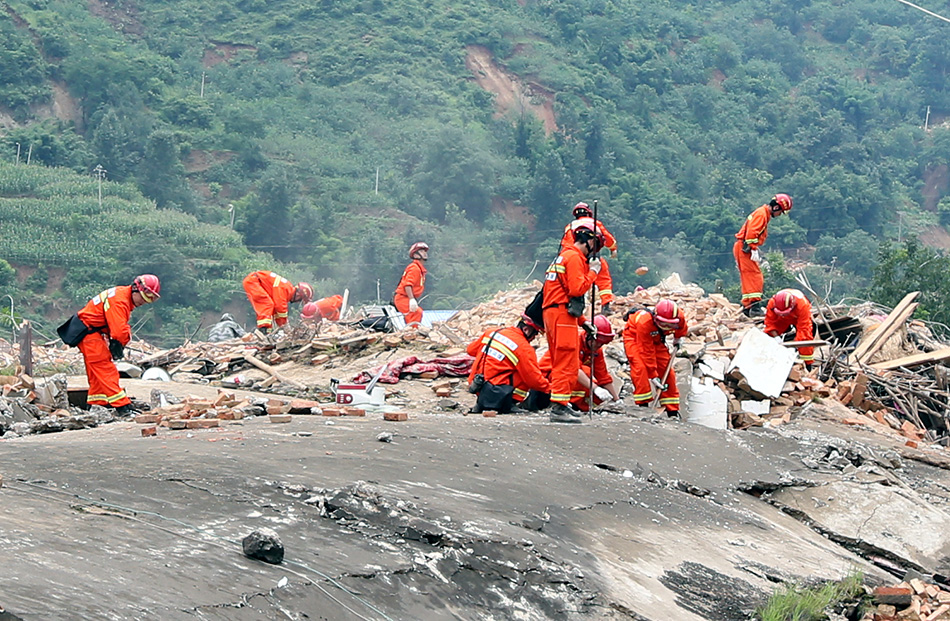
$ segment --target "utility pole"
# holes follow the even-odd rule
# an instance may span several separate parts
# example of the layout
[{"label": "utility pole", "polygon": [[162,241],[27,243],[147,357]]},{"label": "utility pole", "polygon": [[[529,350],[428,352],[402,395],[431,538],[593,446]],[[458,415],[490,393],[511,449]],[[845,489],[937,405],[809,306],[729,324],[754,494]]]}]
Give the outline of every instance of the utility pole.
[{"label": "utility pole", "polygon": [[204,98],[205,81],[206,73],[203,71],[202,73],[200,91],[200,98]]},{"label": "utility pole", "polygon": [[929,117],[931,108],[929,104],[927,107],[925,119],[925,124],[924,128],[926,132],[927,131],[929,126]]},{"label": "utility pole", "polygon": [[16,156],[15,165],[19,165],[20,155],[20,150],[21,146],[19,142],[18,142],[16,143],[15,143],[17,148],[17,152]]},{"label": "utility pole", "polygon": [[32,143],[31,143],[28,150],[28,154],[26,164],[29,165],[31,161],[32,147]]},{"label": "utility pole", "polygon": [[101,183],[107,172],[99,163],[93,171],[98,181],[98,200],[100,211],[102,208],[102,198]]},{"label": "utility pole", "polygon": [[229,203],[228,206],[228,210],[230,214],[230,227],[233,231],[234,226],[235,210],[235,209],[233,204]]}]

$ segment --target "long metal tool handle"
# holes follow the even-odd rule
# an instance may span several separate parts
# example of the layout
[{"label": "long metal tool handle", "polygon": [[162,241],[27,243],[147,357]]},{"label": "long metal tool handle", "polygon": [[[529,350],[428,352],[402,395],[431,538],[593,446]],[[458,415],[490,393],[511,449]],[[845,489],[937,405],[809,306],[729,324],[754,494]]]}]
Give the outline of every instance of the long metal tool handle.
[{"label": "long metal tool handle", "polygon": [[[589,419],[592,421],[594,381],[594,342],[591,342],[591,353],[590,375],[589,377],[590,383],[590,388],[588,392],[588,409]],[[591,289],[591,306],[590,321],[592,326],[594,326],[594,318],[596,314],[596,286],[592,284]],[[593,213],[594,227],[595,243],[596,245],[598,217],[598,200],[595,198],[593,206]],[[592,258],[597,258],[598,253],[594,252],[588,257],[588,261]]]},{"label": "long metal tool handle", "polygon": [[[670,354],[670,360],[661,379],[661,383],[665,385],[675,360],[675,352],[671,351]],[[658,392],[652,401],[651,400],[650,409],[655,409],[658,405],[661,398],[662,392],[659,388],[655,387],[653,388]]]}]

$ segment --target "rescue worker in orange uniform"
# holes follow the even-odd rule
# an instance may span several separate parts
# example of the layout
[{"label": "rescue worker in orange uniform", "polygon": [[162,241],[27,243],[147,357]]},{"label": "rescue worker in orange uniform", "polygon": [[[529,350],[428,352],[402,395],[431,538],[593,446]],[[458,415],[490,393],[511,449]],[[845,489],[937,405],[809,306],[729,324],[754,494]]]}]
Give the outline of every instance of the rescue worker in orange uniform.
[{"label": "rescue worker in orange uniform", "polygon": [[422,323],[423,311],[419,306],[418,301],[425,289],[426,270],[425,263],[428,258],[429,246],[423,242],[416,242],[409,249],[409,257],[412,261],[405,269],[401,279],[394,293],[393,304],[399,312],[404,314],[406,325]]},{"label": "rescue worker in orange uniform", "polygon": [[751,213],[735,236],[736,240],[733,251],[740,277],[742,296],[741,302],[744,314],[750,316],[763,314],[762,303],[764,280],[760,264],[762,257],[759,249],[765,243],[768,233],[767,229],[771,219],[788,213],[792,208],[792,198],[786,194],[779,193],[774,196],[769,203],[761,206]]},{"label": "rescue worker in orange uniform", "polygon": [[[514,386],[513,399],[516,405],[522,403],[531,389],[546,393],[549,389],[549,381],[540,370],[536,352],[531,342],[542,329],[524,314],[516,326],[499,329],[489,329],[467,346],[467,352],[475,358],[468,380],[471,385],[476,374],[481,372],[485,381],[497,385],[509,384]],[[508,412],[517,413],[523,411],[517,406]],[[477,413],[481,411],[477,406],[470,411]]]},{"label": "rescue worker in orange uniform", "polygon": [[[814,338],[814,324],[812,318],[812,308],[810,302],[802,292],[796,289],[783,289],[774,295],[768,302],[765,317],[764,331],[770,336],[780,339],[785,334],[794,326],[795,330],[795,341],[808,341]],[[800,359],[804,362],[806,368],[810,369],[814,361],[814,347],[802,347],[798,349]]]},{"label": "rescue worker in orange uniform", "polygon": [[[686,320],[676,303],[667,299],[661,299],[653,310],[642,309],[628,313],[626,324],[623,331],[624,348],[630,365],[631,378],[634,385],[633,397],[637,405],[648,405],[655,397],[658,390],[660,395],[659,403],[670,417],[678,416],[680,405],[679,393],[674,370],[669,364],[672,355],[666,344],[667,335],[673,334],[673,346],[677,348],[688,329]],[[665,378],[663,376],[669,366],[669,372]]]},{"label": "rescue worker in orange uniform", "polygon": [[[593,377],[593,403],[598,404],[610,401],[623,405],[614,384],[614,379],[607,369],[602,347],[612,341],[615,335],[608,319],[603,315],[595,315],[593,322],[580,331],[579,336],[581,340],[577,378],[571,394],[571,404],[576,410],[586,412],[589,408],[591,384],[591,377]],[[542,373],[550,374],[552,366],[549,349],[542,358],[540,365]]]},{"label": "rescue worker in orange uniform", "polygon": [[119,384],[119,373],[113,361],[124,357],[124,347],[132,338],[129,320],[132,310],[144,304],[153,302],[160,297],[161,284],[157,276],[150,274],[144,274],[134,278],[131,286],[117,286],[106,290],[93,297],[76,315],[86,328],[86,333],[77,346],[82,353],[89,385],[87,404],[113,407],[119,414],[130,414],[134,412],[130,399]]},{"label": "rescue worker in orange uniform", "polygon": [[573,229],[574,243],[562,251],[547,269],[543,289],[543,320],[552,362],[550,381],[551,387],[551,405],[550,422],[579,423],[580,419],[569,406],[580,365],[580,350],[581,340],[578,329],[582,325],[585,303],[584,296],[590,289],[601,268],[601,260],[588,258],[602,248],[605,241],[603,233],[596,232],[593,218],[582,218]]},{"label": "rescue worker in orange uniform", "polygon": [[312,302],[309,302],[304,305],[301,312],[301,319],[307,321],[318,323],[322,321],[339,321],[343,302],[343,297],[340,295],[335,295]]},{"label": "rescue worker in orange uniform", "polygon": [[[601,311],[605,314],[609,312],[609,306],[614,298],[612,287],[612,280],[607,259],[601,259],[601,270],[594,283],[597,288],[602,306]],[[574,207],[572,213],[575,219],[572,223],[566,226],[561,242],[561,251],[573,245],[572,226],[582,218],[593,218],[593,213],[587,203],[579,202]],[[598,218],[596,224],[598,233],[602,233],[604,237],[604,247],[609,250],[612,258],[617,257],[617,240]]]},{"label": "rescue worker in orange uniform", "polygon": [[257,329],[262,335],[275,326],[282,327],[288,323],[288,307],[290,303],[301,302],[305,304],[311,300],[313,295],[313,289],[307,282],[301,282],[295,286],[285,278],[271,271],[263,270],[249,273],[243,280],[243,287],[256,313],[256,323]]}]

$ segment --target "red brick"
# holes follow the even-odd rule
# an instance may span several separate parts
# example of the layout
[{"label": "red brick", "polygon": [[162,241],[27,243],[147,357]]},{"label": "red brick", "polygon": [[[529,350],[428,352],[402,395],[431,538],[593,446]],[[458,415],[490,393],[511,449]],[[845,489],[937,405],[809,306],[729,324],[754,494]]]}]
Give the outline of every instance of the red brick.
[{"label": "red brick", "polygon": [[191,429],[196,429],[218,427],[219,425],[219,419],[215,418],[210,419],[191,419],[186,422],[186,428]]},{"label": "red brick", "polygon": [[188,421],[183,419],[171,419],[167,421],[169,429],[186,429]]},{"label": "red brick", "polygon": [[274,415],[270,415],[270,423],[289,423],[292,419],[292,415],[288,414],[278,414]]},{"label": "red brick", "polygon": [[141,436],[145,437],[157,436],[157,428],[154,426],[145,427],[141,428]]},{"label": "red brick", "polygon": [[160,415],[152,414],[140,414],[135,417],[134,420],[136,423],[143,424],[156,424],[160,422],[162,418]]},{"label": "red brick", "polygon": [[343,412],[342,408],[324,407],[322,409],[322,416],[341,416]]},{"label": "red brick", "polygon": [[408,421],[408,414],[405,412],[384,412],[384,420],[389,421]]},{"label": "red brick", "polygon": [[877,603],[892,604],[899,606],[906,606],[910,604],[913,598],[913,592],[912,588],[879,586],[873,590],[873,595],[874,599]]},{"label": "red brick", "polygon": [[496,411],[487,410],[482,412],[484,418],[485,417],[494,417],[498,416]]},{"label": "red brick", "polygon": [[313,407],[319,407],[319,403],[311,400],[296,399],[289,402],[289,413],[302,413],[309,414]]},{"label": "red brick", "polygon": [[354,416],[361,417],[365,416],[365,410],[360,408],[350,407],[344,407],[342,414],[345,416]]}]

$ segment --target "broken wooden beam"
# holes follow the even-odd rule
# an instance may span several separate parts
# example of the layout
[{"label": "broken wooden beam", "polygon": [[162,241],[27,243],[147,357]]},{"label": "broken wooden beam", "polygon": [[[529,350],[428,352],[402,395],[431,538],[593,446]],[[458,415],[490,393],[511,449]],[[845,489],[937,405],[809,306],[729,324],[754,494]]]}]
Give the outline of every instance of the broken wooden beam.
[{"label": "broken wooden beam", "polygon": [[849,358],[849,363],[853,365],[857,363],[866,364],[883,346],[893,333],[897,331],[916,309],[918,304],[913,301],[919,296],[920,292],[916,291],[907,294],[883,321],[875,329],[869,338],[860,343]]},{"label": "broken wooden beam", "polygon": [[903,367],[908,368],[925,364],[939,362],[945,360],[950,359],[950,346],[931,352],[920,353],[870,365],[871,368],[879,370],[891,370]]},{"label": "broken wooden beam", "polygon": [[273,367],[262,361],[249,352],[244,352],[244,359],[255,367],[264,371],[281,382],[302,389],[306,389],[307,387],[300,383],[285,377],[273,368]]}]

